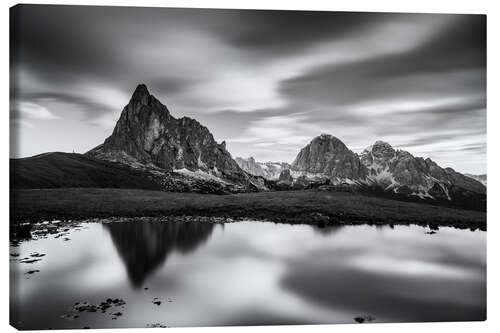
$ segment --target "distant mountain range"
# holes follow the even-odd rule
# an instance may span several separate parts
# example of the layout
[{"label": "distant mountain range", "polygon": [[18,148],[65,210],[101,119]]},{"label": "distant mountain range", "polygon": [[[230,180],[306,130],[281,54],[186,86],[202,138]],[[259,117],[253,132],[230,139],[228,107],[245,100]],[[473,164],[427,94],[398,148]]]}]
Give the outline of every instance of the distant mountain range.
[{"label": "distant mountain range", "polygon": [[205,193],[228,193],[254,191],[304,189],[316,187],[328,190],[343,189],[372,191],[428,200],[467,202],[473,200],[485,203],[486,189],[486,175],[480,176],[463,175],[450,168],[442,168],[429,158],[415,157],[407,151],[394,149],[390,144],[380,141],[367,148],[359,155],[351,151],[340,139],[328,134],[321,134],[300,150],[292,164],[281,162],[256,162],[254,158],[232,158],[224,142],[218,144],[208,129],[195,120],[185,117],[177,119],[171,115],[167,107],[150,94],[146,86],[140,83],[125,107],[112,133],[103,143],[83,155],[57,153],[41,155],[29,158],[11,160],[11,182],[13,188],[84,187],[140,187],[143,182],[145,188],[157,188],[168,191],[189,191]]},{"label": "distant mountain range", "polygon": [[[429,158],[415,157],[405,150],[396,150],[389,144],[380,140],[367,148],[359,155],[349,150],[342,141],[335,137],[327,134],[322,134],[314,139],[301,150],[292,164],[273,162],[262,163],[256,161],[251,157],[247,159],[236,158],[238,165],[247,172],[270,179],[280,179],[276,172],[281,169],[276,166],[272,172],[266,172],[264,165],[283,166],[281,170],[290,169],[291,182],[306,178],[311,181],[329,180],[331,184],[335,185],[344,183],[354,185],[375,185],[387,191],[398,193],[415,195],[423,198],[444,197],[449,198],[448,189],[453,186],[481,194],[485,193],[486,175],[476,176],[468,174],[463,175],[450,168],[442,168]],[[282,179],[290,179],[285,175]]]},{"label": "distant mountain range", "polygon": [[291,165],[285,162],[256,162],[253,157],[246,158],[236,157],[235,160],[241,169],[248,173],[256,176],[260,176],[270,180],[278,180],[280,175],[282,171],[286,169],[290,169]]}]

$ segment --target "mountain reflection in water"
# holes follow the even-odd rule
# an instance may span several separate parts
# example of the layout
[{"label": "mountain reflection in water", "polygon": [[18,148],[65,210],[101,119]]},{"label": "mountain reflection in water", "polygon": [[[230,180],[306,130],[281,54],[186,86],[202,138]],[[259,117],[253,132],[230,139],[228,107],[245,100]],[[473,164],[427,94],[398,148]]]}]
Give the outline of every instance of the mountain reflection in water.
[{"label": "mountain reflection in water", "polygon": [[[329,228],[250,221],[225,224],[223,230],[208,222],[157,221],[139,219],[135,222],[107,223],[84,223],[68,231],[67,238],[52,234],[11,245],[10,280],[11,322],[22,329],[44,329],[148,327],[156,323],[169,326],[198,326],[355,323],[357,318],[371,318],[376,322],[457,321],[485,320],[486,313],[486,233],[442,227],[434,234],[428,234],[429,229],[418,226],[400,226],[376,228],[369,226],[347,226]],[[112,319],[111,312],[77,313],[78,317],[63,317],[77,303],[99,304],[108,299],[122,299],[126,302],[118,319]],[[21,259],[33,256],[40,261],[27,264]],[[152,302],[160,299],[161,305]]]},{"label": "mountain reflection in water", "polygon": [[114,245],[125,266],[129,280],[134,288],[138,288],[142,286],[147,277],[163,264],[172,251],[178,251],[182,253],[188,253],[194,250],[208,239],[212,233],[215,225],[213,223],[199,222],[179,222],[175,221],[165,222],[154,222],[134,221],[132,222],[119,222],[104,224],[105,230],[109,231]]}]

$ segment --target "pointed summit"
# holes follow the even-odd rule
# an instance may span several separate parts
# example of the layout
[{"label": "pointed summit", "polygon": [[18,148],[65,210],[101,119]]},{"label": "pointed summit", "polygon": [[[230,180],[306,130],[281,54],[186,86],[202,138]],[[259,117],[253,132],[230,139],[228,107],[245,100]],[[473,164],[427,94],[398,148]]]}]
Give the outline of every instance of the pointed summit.
[{"label": "pointed summit", "polygon": [[204,172],[213,173],[220,177],[224,177],[241,183],[246,180],[246,175],[232,158],[226,149],[224,144],[218,144],[209,130],[194,119],[186,117],[178,119],[172,116],[166,106],[150,94],[145,84],[139,84],[135,90],[130,101],[124,108],[112,134],[107,138],[103,144],[86,153],[95,158],[119,162],[140,167],[152,167],[169,171],[186,169],[190,171],[202,170]]},{"label": "pointed summit", "polygon": [[135,96],[149,95],[149,92],[146,85],[142,83],[140,84],[138,84],[133,94],[133,98]]},{"label": "pointed summit", "polygon": [[145,84],[139,84],[136,88],[131,98],[130,102],[141,102],[141,104],[143,104],[147,105],[149,100],[150,94]]}]

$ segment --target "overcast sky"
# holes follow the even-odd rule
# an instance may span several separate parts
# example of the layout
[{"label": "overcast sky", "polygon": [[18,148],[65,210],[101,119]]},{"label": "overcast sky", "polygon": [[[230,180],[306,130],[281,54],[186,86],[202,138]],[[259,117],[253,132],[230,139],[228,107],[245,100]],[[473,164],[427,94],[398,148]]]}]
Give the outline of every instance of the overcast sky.
[{"label": "overcast sky", "polygon": [[450,166],[461,172],[486,173],[486,17],[477,15],[393,14],[371,13],[216,10],[25,5],[11,12],[11,66],[13,83],[11,87],[11,128],[16,131],[18,144],[11,152],[12,157],[27,156],[49,151],[85,152],[102,142],[112,131],[115,123],[138,83],[145,83],[153,94],[165,104],[176,117],[191,116],[209,128],[218,142],[225,140],[232,156],[253,157],[261,161],[293,161],[299,150],[318,134],[328,133],[338,137],[351,149],[358,153],[378,139],[418,156],[429,157],[445,167]]}]

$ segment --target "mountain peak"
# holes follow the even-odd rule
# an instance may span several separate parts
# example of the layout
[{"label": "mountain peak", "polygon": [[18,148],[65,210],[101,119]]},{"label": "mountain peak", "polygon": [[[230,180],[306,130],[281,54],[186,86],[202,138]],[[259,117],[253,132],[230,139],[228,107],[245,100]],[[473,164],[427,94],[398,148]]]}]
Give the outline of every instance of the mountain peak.
[{"label": "mountain peak", "polygon": [[321,134],[313,139],[313,141],[316,140],[328,140],[341,141],[341,140],[334,136],[330,134],[325,133],[321,133]]},{"label": "mountain peak", "polygon": [[377,140],[374,144],[364,149],[361,155],[365,160],[367,156],[372,156],[378,158],[384,158],[389,159],[393,158],[396,154],[396,152],[392,146],[388,143],[384,141],[380,140]]},{"label": "mountain peak", "polygon": [[347,147],[341,140],[334,136],[324,133],[319,136],[314,138],[310,143],[303,148],[301,150],[292,164],[292,170],[302,173],[313,174],[321,174],[331,178],[340,178],[357,179],[366,177],[367,170],[360,162],[358,156],[347,148]]},{"label": "mountain peak", "polygon": [[310,143],[310,144],[314,144],[328,142],[332,143],[335,145],[345,146],[345,144],[338,138],[332,135],[325,133],[323,133],[318,136],[312,139]]},{"label": "mountain peak", "polygon": [[372,145],[375,146],[384,146],[393,148],[392,147],[389,143],[388,143],[384,141],[380,140],[378,140]]},{"label": "mountain peak", "polygon": [[150,96],[151,96],[146,85],[141,83],[142,84],[138,84],[132,96],[131,101],[140,101],[144,103],[142,104],[147,104],[147,102]]},{"label": "mountain peak", "polygon": [[141,83],[139,84],[138,84],[134,92],[134,95],[138,94],[142,95],[147,94],[145,95],[149,95],[149,93],[148,89],[146,85],[142,83]]},{"label": "mountain peak", "polygon": [[89,155],[99,159],[109,160],[137,166],[152,167],[170,171],[186,169],[192,171],[199,170],[227,178],[239,183],[244,182],[246,176],[225,148],[225,144],[218,144],[208,129],[193,118],[183,117],[178,119],[170,115],[167,107],[150,94],[145,84],[139,84],[135,90],[129,103],[125,106],[115,127],[112,134],[100,145],[88,152]]},{"label": "mountain peak", "polygon": [[375,157],[379,158],[390,159],[396,156],[396,152],[392,146],[388,143],[380,140],[377,140],[372,147],[371,152]]}]

